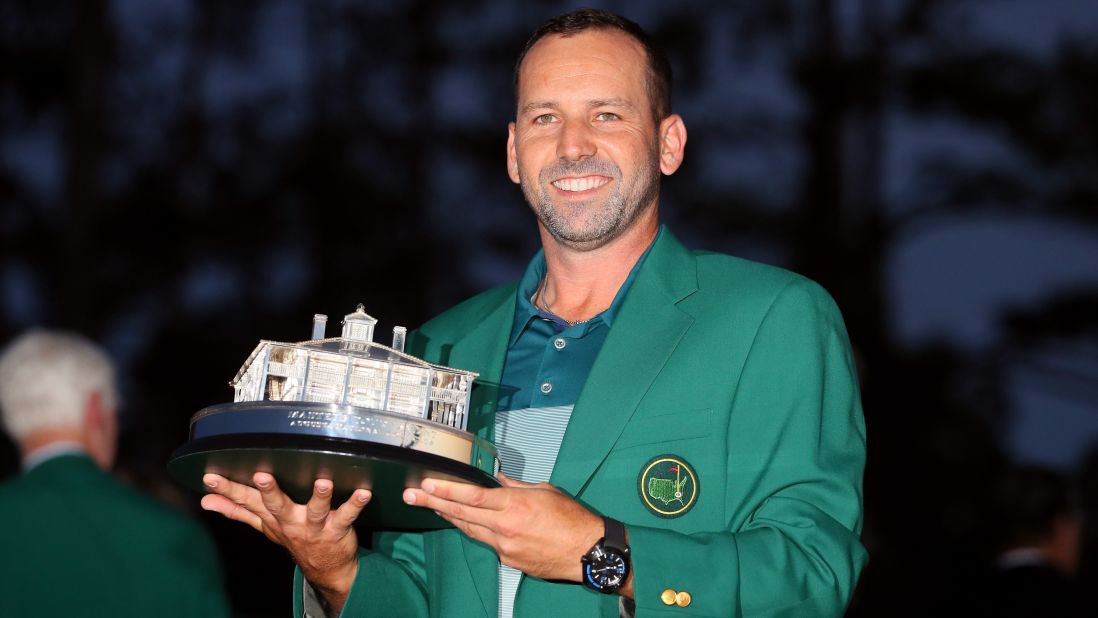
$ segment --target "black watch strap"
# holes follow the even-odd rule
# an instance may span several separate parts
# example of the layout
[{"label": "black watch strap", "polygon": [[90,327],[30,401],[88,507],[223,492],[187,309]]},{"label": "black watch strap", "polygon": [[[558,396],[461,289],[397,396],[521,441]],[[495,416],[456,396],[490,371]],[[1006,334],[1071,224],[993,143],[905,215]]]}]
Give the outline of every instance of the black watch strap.
[{"label": "black watch strap", "polygon": [[604,545],[622,552],[627,551],[626,533],[624,524],[614,519],[608,517],[604,517]]},{"label": "black watch strap", "polygon": [[622,523],[609,517],[603,517],[604,535],[581,559],[582,572],[581,580],[586,587],[604,594],[613,594],[618,592],[628,577],[630,569],[629,549],[626,542],[626,529]]}]

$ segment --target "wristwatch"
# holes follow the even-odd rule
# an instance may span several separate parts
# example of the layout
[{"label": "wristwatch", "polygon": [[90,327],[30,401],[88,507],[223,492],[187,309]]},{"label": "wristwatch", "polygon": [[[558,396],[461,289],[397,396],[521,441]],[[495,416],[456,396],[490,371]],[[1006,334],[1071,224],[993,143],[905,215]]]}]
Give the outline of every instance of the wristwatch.
[{"label": "wristwatch", "polygon": [[630,572],[629,548],[626,541],[624,524],[616,520],[604,516],[604,536],[581,559],[583,584],[590,589],[607,594],[616,593],[624,584]]}]

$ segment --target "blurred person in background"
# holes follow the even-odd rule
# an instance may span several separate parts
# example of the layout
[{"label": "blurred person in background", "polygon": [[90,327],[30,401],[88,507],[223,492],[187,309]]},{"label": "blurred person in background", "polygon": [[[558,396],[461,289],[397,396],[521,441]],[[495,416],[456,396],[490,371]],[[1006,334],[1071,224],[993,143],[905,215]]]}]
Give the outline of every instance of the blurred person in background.
[{"label": "blurred person in background", "polygon": [[1069,477],[1054,471],[1029,465],[1008,471],[994,488],[1002,533],[1001,553],[998,557],[984,604],[985,615],[1006,618],[1017,616],[1066,617],[1082,616],[1081,601],[1074,579],[1078,569],[1081,550],[1082,517],[1076,489]]},{"label": "blurred person in background", "polygon": [[228,611],[214,546],[202,528],[184,516],[121,483],[108,474],[116,457],[118,399],[113,367],[107,356],[91,342],[75,334],[38,330],[21,335],[0,355],[0,410],[4,428],[21,450],[22,473],[0,485],[0,554],[8,565],[0,582],[0,616],[226,616]]}]

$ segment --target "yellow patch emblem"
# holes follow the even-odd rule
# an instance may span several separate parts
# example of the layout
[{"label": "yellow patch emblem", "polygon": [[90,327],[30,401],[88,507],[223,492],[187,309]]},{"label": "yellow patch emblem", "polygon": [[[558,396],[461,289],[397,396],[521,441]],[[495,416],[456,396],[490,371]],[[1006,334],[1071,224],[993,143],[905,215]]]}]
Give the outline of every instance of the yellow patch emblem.
[{"label": "yellow patch emblem", "polygon": [[642,501],[649,510],[658,516],[666,518],[678,517],[689,511],[696,503],[700,490],[698,478],[693,468],[683,459],[677,456],[668,454],[655,457],[644,466],[638,478],[638,489]]}]

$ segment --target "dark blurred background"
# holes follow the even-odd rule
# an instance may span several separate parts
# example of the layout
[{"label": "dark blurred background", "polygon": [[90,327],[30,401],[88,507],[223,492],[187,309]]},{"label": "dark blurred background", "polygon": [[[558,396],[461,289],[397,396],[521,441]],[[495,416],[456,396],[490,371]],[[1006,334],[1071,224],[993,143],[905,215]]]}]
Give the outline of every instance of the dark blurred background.
[{"label": "dark blurred background", "polygon": [[[200,517],[219,540],[235,610],[242,615],[287,615],[292,562],[255,532],[196,511],[198,499],[166,479],[165,460],[187,437],[188,417],[203,406],[230,400],[229,381],[259,339],[305,340],[313,312],[339,318],[361,301],[382,324],[414,326],[465,297],[518,275],[537,246],[534,220],[504,168],[506,122],[513,117],[512,62],[529,32],[546,18],[577,6],[563,2],[279,0],[0,0],[0,346],[35,324],[77,330],[103,343],[120,367],[125,400],[119,474]],[[975,577],[994,556],[990,482],[1011,462],[1038,462],[1098,484],[1098,131],[1098,4],[1090,0],[781,0],[725,2],[635,0],[589,3],[629,15],[665,44],[676,74],[674,105],[691,131],[685,166],[663,186],[663,218],[687,244],[784,266],[822,282],[842,307],[859,358],[869,438],[864,541],[873,556],[850,609],[852,617],[956,614]],[[1098,583],[1093,525],[1086,535],[1082,581]],[[19,469],[11,443],[0,446],[3,477]],[[1094,490],[1083,495],[1093,520]]]}]

